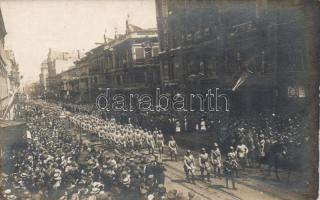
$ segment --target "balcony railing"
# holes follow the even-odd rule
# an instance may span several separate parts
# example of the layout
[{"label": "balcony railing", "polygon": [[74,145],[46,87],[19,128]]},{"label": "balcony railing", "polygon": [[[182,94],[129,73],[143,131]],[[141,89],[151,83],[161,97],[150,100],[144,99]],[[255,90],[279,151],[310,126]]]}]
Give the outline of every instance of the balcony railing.
[{"label": "balcony railing", "polygon": [[159,56],[145,59],[137,59],[132,63],[135,65],[150,65],[159,64],[159,57],[157,57]]}]

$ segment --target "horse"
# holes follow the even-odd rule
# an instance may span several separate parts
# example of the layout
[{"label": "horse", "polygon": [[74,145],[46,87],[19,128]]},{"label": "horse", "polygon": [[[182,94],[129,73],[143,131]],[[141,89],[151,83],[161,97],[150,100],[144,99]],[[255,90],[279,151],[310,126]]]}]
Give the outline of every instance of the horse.
[{"label": "horse", "polygon": [[269,144],[270,145],[267,152],[266,157],[267,155],[267,161],[268,169],[267,176],[271,176],[271,168],[273,167],[277,181],[281,181],[278,173],[278,169],[282,169],[286,171],[287,171],[287,182],[289,182],[291,173],[294,168],[296,167],[296,163],[293,161],[297,160],[295,152],[296,149],[293,143],[291,142],[276,141],[275,143]]}]

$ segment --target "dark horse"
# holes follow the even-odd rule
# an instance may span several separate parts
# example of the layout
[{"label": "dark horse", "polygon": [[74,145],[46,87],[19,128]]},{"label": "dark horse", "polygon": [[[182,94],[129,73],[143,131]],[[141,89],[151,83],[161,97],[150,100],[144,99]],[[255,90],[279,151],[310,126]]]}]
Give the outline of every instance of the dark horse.
[{"label": "dark horse", "polygon": [[270,144],[269,149],[266,156],[267,156],[268,172],[267,176],[270,176],[272,167],[274,168],[275,175],[278,181],[280,181],[280,178],[278,173],[278,169],[282,169],[286,171],[287,173],[287,182],[289,182],[292,170],[296,168],[297,164],[296,162],[293,162],[298,159],[296,158],[297,154],[295,154],[296,150],[295,146],[292,142],[288,142],[278,141],[276,143]]}]

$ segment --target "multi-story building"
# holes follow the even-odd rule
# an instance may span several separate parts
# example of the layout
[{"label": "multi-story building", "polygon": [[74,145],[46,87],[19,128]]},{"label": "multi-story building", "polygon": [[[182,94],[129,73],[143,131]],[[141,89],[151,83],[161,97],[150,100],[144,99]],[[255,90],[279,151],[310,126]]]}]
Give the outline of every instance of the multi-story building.
[{"label": "multi-story building", "polygon": [[15,53],[11,50],[5,50],[6,56],[7,69],[8,73],[9,83],[9,90],[11,94],[12,94],[18,90],[20,85],[20,76],[19,67],[18,62],[17,64],[14,54]]},{"label": "multi-story building", "polygon": [[118,36],[108,44],[107,52],[109,60],[107,61],[109,64],[106,69],[107,76],[109,76],[111,82],[110,86],[114,89],[121,90],[133,90],[137,91],[140,90],[145,91],[153,88],[159,85],[160,82],[159,75],[160,70],[158,57],[159,47],[156,29],[142,29],[136,26],[127,23],[126,34]]},{"label": "multi-story building", "polygon": [[2,14],[1,9],[0,10],[0,118],[3,117],[3,114],[9,101],[9,86],[8,73],[6,63],[5,43],[5,37],[7,33],[6,30]]},{"label": "multi-story building", "polygon": [[0,8],[0,116],[3,116],[1,115],[4,109],[6,102],[7,97],[8,99],[8,73],[6,68],[5,57],[5,52],[4,47],[5,41],[5,37],[7,33],[5,27],[1,10]]},{"label": "multi-story building", "polygon": [[20,84],[19,66],[16,61],[14,54],[12,50],[5,50],[5,36],[7,34],[1,10],[0,8],[0,119],[13,119],[13,106],[15,101],[15,95],[18,91]]},{"label": "multi-story building", "polygon": [[309,47],[305,39],[310,30],[308,23],[308,12],[303,1],[270,1],[266,0],[246,1],[236,1],[220,0],[216,1],[156,0],[157,21],[160,45],[160,53],[161,79],[163,88],[168,91],[181,91],[187,93],[196,91],[203,92],[210,88],[220,88],[230,95],[233,109],[240,108],[246,110],[260,110],[266,108],[275,107],[276,103],[280,107],[290,102],[300,103],[305,101],[307,95],[306,88],[306,75],[309,68],[307,54]]},{"label": "multi-story building", "polygon": [[160,73],[158,57],[159,48],[156,29],[143,29],[127,22],[126,25],[126,33],[122,35],[116,34],[114,39],[107,41],[95,48],[87,52],[86,56],[75,62],[76,67],[75,69],[79,71],[77,78],[71,80],[73,88],[79,88],[78,96],[76,99],[83,101],[94,101],[97,96],[107,88],[111,88],[112,90],[124,92],[130,90],[141,91],[145,91],[160,85],[160,80],[159,73]]},{"label": "multi-story building", "polygon": [[41,72],[39,76],[40,80],[40,87],[42,88],[41,90],[43,91],[43,95],[46,94],[48,86],[47,80],[48,78],[48,63],[46,58],[41,64]]},{"label": "multi-story building", "polygon": [[[82,54],[80,51],[68,52],[62,52],[53,50],[50,48],[46,62],[43,62],[41,68],[42,66],[45,73],[42,75],[44,76],[40,75],[40,79],[43,79],[43,81],[46,85],[45,89],[48,96],[55,97],[59,97],[60,83],[60,78],[59,74],[73,66],[75,61],[81,58]],[[45,78],[46,74],[45,70],[46,72],[47,70],[47,78]]]}]

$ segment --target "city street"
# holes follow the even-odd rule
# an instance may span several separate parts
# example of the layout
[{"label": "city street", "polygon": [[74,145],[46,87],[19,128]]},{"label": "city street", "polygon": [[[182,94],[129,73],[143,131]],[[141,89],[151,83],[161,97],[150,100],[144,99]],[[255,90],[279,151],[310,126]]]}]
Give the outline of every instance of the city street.
[{"label": "city street", "polygon": [[0,200],[316,200],[319,193],[319,94],[320,0],[243,0],[239,1],[221,0],[110,0],[71,1],[67,0],[43,1],[27,0],[0,1]]},{"label": "city street", "polygon": [[[285,181],[279,182],[273,177],[265,177],[266,173],[266,169],[254,169],[250,168],[246,171],[241,173],[241,178],[237,178],[237,190],[230,189],[226,189],[224,177],[211,179],[211,184],[206,181],[201,181],[199,176],[195,184],[189,183],[187,182],[183,168],[183,155],[187,149],[179,146],[179,161],[171,161],[168,153],[168,149],[167,145],[162,159],[166,167],[166,183],[165,185],[168,190],[175,189],[186,194],[191,191],[202,199],[213,199],[236,200],[253,200],[257,199],[266,200],[274,200],[278,199],[285,200],[300,200],[305,198],[299,189],[304,184],[300,182],[303,175],[295,172],[290,184]],[[101,141],[97,141],[91,142],[89,133],[82,133],[83,139],[85,143],[94,145],[100,149],[106,148],[111,152],[110,148],[104,146]],[[151,158],[154,156],[148,154],[148,150],[142,150],[141,152]],[[79,137],[78,130],[73,127],[72,130],[75,135]],[[279,176],[286,177],[286,172],[282,171]],[[200,175],[199,167],[195,174]],[[194,155],[199,155],[196,151]]]}]

